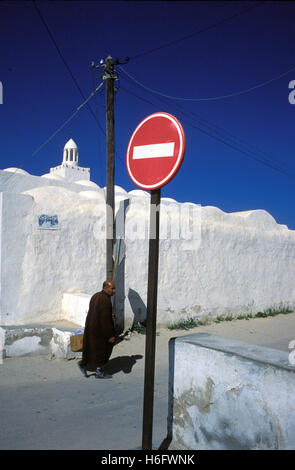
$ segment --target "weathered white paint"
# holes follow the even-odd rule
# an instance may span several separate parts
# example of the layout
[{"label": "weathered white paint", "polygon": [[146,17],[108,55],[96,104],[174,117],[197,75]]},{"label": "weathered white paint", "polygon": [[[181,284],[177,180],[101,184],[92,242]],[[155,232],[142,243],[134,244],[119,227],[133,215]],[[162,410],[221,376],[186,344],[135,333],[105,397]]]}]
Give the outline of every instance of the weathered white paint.
[{"label": "weathered white paint", "polygon": [[39,354],[37,355],[47,354],[47,347],[40,345],[40,336],[28,336],[15,341],[10,345],[6,345],[6,357],[14,357],[30,355]]},{"label": "weathered white paint", "polygon": [[[283,304],[294,306],[295,294],[293,280],[295,273],[295,233],[278,224],[265,210],[252,211],[245,215],[227,214],[215,207],[196,207],[197,224],[194,232],[187,230],[187,237],[182,229],[188,226],[189,215],[183,217],[181,224],[181,211],[185,205],[176,203],[161,204],[160,226],[160,244],[158,305],[157,314],[159,323],[175,322],[181,316],[215,316],[228,313],[239,314],[258,311]],[[128,239],[126,246],[125,275],[126,296],[125,313],[140,315],[136,302],[131,306],[128,297],[128,287],[137,293],[146,304],[147,283],[149,198],[132,198],[126,218],[126,228]],[[168,211],[171,204],[173,211]]]},{"label": "weathered white paint", "polygon": [[70,350],[70,336],[75,333],[75,328],[68,328],[64,330],[48,326],[28,327],[15,326],[1,328],[3,343],[3,348],[1,352],[1,359],[8,357],[13,357],[41,355],[51,358],[58,358],[71,359],[77,357],[81,357],[81,353],[75,353]]},{"label": "weathered white paint", "polygon": [[[46,323],[64,318],[74,320],[81,324],[85,314],[85,306],[75,294],[89,296],[101,289],[105,274],[105,190],[81,175],[75,166],[69,170],[79,173],[79,180],[73,181],[53,172],[39,177],[11,169],[0,171],[0,260],[1,324],[6,325]],[[295,232],[278,223],[263,209],[228,215],[216,207],[203,207],[190,203],[180,203],[168,198],[162,198],[160,213],[160,246],[157,324],[166,324],[190,316],[214,316],[227,313],[240,314],[278,306],[283,304],[295,307]],[[138,189],[127,192],[122,188],[115,186],[116,220],[117,237],[124,239],[125,256],[117,271],[117,292],[115,302],[118,323],[128,328],[133,322],[145,319],[147,294],[148,243],[150,219],[150,193]],[[44,230],[38,226],[38,215],[58,216],[58,225],[49,230]],[[77,306],[63,308],[64,293],[73,295]]]},{"label": "weathered white paint", "polygon": [[65,358],[69,359],[81,356],[81,353],[75,353],[71,352],[70,347],[70,337],[72,333],[68,331],[63,331],[56,328],[52,328],[52,338],[50,344],[50,356],[56,358]]},{"label": "weathered white paint", "polygon": [[295,449],[295,430],[294,426],[295,412],[294,404],[295,396],[295,367],[290,366],[287,352],[272,349],[207,334],[196,334],[170,340],[170,410],[168,435],[172,435],[174,444],[180,448],[202,450],[245,450],[252,449],[285,450]]},{"label": "weathered white paint", "polygon": [[64,293],[62,299],[62,317],[68,319],[66,320],[80,326],[84,326],[86,318],[88,311],[91,295],[82,294],[78,293]]},{"label": "weathered white paint", "polygon": [[1,326],[0,329],[0,366],[3,363],[4,353],[5,335],[5,331]]}]

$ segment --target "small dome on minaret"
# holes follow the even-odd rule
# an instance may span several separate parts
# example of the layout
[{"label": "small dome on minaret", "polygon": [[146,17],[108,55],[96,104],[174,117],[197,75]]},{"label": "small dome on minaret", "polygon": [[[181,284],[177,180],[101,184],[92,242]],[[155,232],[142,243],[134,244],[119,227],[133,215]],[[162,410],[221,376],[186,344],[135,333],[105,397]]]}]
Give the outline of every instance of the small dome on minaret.
[{"label": "small dome on minaret", "polygon": [[71,139],[65,144],[63,154],[63,164],[67,164],[69,166],[78,166],[78,148],[76,143],[75,143],[73,139]]},{"label": "small dome on minaret", "polygon": [[63,160],[61,165],[50,169],[50,177],[61,177],[69,182],[73,182],[83,180],[90,181],[90,169],[80,167],[78,163],[78,149],[77,145],[72,138],[67,141],[64,147],[63,154]]}]

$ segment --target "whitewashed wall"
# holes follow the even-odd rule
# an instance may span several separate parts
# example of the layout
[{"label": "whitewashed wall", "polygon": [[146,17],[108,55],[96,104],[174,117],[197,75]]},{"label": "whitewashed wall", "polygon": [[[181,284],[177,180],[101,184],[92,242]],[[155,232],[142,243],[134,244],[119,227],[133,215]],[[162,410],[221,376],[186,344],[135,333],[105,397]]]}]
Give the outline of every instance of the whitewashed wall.
[{"label": "whitewashed wall", "polygon": [[[169,237],[160,241],[160,252],[158,294],[158,323],[163,324],[176,321],[181,317],[196,316],[215,316],[228,313],[239,314],[254,312],[272,307],[276,308],[282,304],[295,306],[295,290],[293,281],[295,273],[295,233],[280,225],[264,210],[251,211],[242,215],[227,214],[214,207],[206,207],[200,208],[191,206],[196,210],[196,226],[195,237],[175,240]],[[125,307],[125,315],[141,320],[143,311],[140,298],[146,305],[148,246],[145,240],[127,241],[126,258],[126,275],[127,297]],[[127,214],[127,225],[145,215],[148,219],[147,200],[141,210],[136,206]],[[160,215],[160,225],[166,218],[165,204],[161,205],[163,209]],[[175,202],[166,202],[166,208],[170,203],[175,209],[174,216],[181,211]],[[128,299],[128,288],[131,292]]]},{"label": "whitewashed wall", "polygon": [[[98,219],[105,218],[105,208],[104,197],[100,191],[83,191],[79,194],[58,186],[43,186],[25,191],[21,194],[6,192],[1,193],[1,234],[2,238],[1,251],[1,321],[3,325],[12,324],[44,323],[62,318],[62,297],[65,292],[75,292],[92,293],[100,289],[104,274],[105,242],[94,237],[93,226]],[[41,230],[38,226],[38,218],[40,214],[58,215],[59,225],[57,229]]]},{"label": "whitewashed wall", "polygon": [[[161,228],[158,297],[158,324],[166,324],[188,316],[214,316],[226,313],[239,314],[284,305],[295,306],[295,291],[293,281],[295,277],[295,232],[275,222],[271,215],[262,210],[251,211],[238,214],[227,214],[214,207],[200,207],[194,204],[182,204],[163,198],[161,202],[160,219]],[[93,182],[69,183],[57,179],[20,174],[14,175],[6,185],[8,171],[0,171],[1,205],[1,321],[3,325],[14,324],[44,323],[66,318],[66,313],[62,308],[63,293],[91,295],[101,289],[105,274],[105,206],[104,191]],[[125,238],[126,255],[118,269],[117,278],[116,311],[119,324],[129,327],[135,321],[145,320],[147,288],[148,244],[150,199],[149,194],[139,190],[127,192],[116,186],[117,235]],[[38,218],[40,214],[58,215],[59,227],[55,230],[43,230],[38,227]],[[78,312],[77,317],[81,325],[82,313]]]},{"label": "whitewashed wall", "polygon": [[168,436],[173,437],[173,448],[203,450],[295,450],[294,404],[295,367],[290,365],[287,352],[250,344],[244,342],[203,333],[185,336],[171,340],[169,344],[169,403]]}]

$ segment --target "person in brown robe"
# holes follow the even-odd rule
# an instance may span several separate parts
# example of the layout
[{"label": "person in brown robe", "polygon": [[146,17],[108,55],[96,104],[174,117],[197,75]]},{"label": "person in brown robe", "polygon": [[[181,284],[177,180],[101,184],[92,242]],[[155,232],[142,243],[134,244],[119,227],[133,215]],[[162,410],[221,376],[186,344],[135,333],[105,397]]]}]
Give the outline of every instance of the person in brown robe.
[{"label": "person in brown robe", "polygon": [[78,364],[82,373],[87,377],[87,370],[91,371],[95,371],[95,378],[111,378],[111,376],[105,373],[102,368],[108,361],[111,355],[115,340],[115,330],[112,317],[112,311],[111,296],[115,294],[115,285],[113,281],[105,281],[103,284],[103,290],[93,295],[90,300],[88,313],[86,318],[84,331],[82,359]]}]

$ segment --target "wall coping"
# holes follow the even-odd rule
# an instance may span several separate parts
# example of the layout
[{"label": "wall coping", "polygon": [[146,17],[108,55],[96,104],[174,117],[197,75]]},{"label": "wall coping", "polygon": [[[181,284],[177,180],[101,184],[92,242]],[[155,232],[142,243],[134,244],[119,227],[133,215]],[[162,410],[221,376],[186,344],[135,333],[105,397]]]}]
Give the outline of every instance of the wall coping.
[{"label": "wall coping", "polygon": [[170,339],[178,343],[187,343],[201,347],[218,351],[228,354],[238,356],[245,359],[287,370],[287,371],[295,373],[295,366],[290,365],[289,360],[289,352],[278,350],[263,346],[252,344],[238,340],[226,338],[219,336],[206,333],[198,333]]}]

